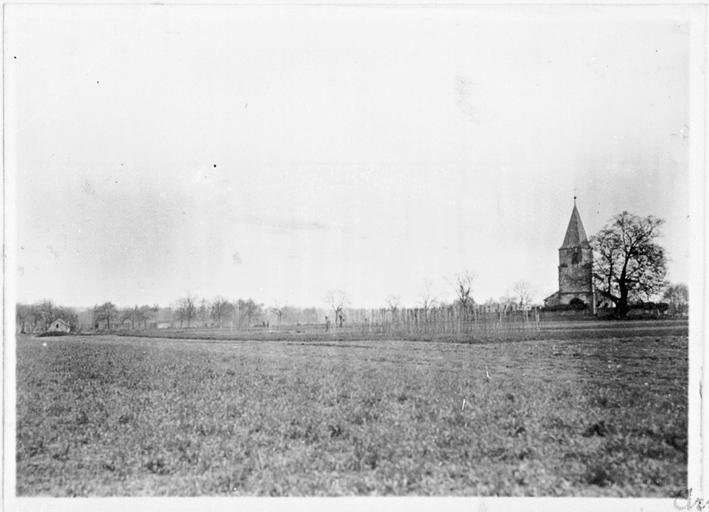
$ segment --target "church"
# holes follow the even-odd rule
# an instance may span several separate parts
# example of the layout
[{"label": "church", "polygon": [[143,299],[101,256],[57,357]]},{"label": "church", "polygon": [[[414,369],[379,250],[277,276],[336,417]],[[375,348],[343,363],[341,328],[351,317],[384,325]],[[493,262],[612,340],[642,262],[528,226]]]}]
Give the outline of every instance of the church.
[{"label": "church", "polygon": [[558,281],[559,285],[558,291],[544,299],[544,307],[574,304],[581,308],[582,303],[595,314],[596,306],[592,275],[593,261],[593,253],[585,232],[576,204],[576,197],[574,197],[574,205],[562,245],[559,249]]}]

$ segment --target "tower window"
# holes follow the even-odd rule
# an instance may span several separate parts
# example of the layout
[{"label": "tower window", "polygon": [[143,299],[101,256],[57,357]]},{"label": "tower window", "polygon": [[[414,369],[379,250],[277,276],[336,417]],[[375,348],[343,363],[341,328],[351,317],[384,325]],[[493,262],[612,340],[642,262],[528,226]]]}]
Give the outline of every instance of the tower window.
[{"label": "tower window", "polygon": [[580,263],[581,261],[581,252],[579,248],[575,249],[572,255],[572,264],[576,265]]}]

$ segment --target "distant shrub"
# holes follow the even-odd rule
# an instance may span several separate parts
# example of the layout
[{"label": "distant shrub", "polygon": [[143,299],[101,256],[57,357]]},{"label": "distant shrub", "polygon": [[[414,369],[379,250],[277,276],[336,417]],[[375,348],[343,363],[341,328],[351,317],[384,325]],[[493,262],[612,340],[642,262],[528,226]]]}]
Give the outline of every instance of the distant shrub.
[{"label": "distant shrub", "polygon": [[66,336],[71,335],[71,333],[67,332],[45,332],[37,335],[37,337],[47,337]]}]

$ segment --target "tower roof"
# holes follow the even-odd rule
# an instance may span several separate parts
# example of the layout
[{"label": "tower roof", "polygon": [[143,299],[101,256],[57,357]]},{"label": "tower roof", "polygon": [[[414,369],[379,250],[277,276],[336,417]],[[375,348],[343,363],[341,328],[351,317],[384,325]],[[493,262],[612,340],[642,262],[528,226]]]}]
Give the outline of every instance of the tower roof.
[{"label": "tower roof", "polygon": [[580,216],[575,203],[575,197],[574,199],[574,205],[563,243],[561,248],[570,248],[588,245],[588,241]]}]

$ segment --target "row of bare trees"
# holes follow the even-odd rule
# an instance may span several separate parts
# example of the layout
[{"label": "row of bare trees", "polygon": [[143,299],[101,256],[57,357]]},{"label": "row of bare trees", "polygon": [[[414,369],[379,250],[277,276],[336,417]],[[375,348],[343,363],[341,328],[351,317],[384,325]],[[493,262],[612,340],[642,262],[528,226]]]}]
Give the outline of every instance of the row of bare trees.
[{"label": "row of bare trees", "polygon": [[[136,305],[129,307],[118,307],[111,301],[96,305],[88,310],[82,310],[56,305],[51,300],[44,300],[35,304],[18,304],[16,308],[16,318],[17,330],[21,333],[44,332],[54,320],[63,319],[73,332],[81,329],[112,330],[119,328],[135,330],[156,327],[158,323],[171,325],[175,324],[181,327],[204,326],[214,327],[251,325],[255,322],[263,322],[267,315],[263,305],[256,302],[252,299],[230,301],[222,297],[217,297],[211,301],[204,299],[198,300],[193,296],[188,294],[176,302],[173,308],[162,308],[156,305]],[[279,308],[277,317],[282,318],[285,313],[292,313],[292,308]]]},{"label": "row of bare trees", "polygon": [[93,308],[93,327],[99,329],[111,329],[119,324],[125,327],[128,323],[131,329],[145,329],[151,326],[155,327],[158,323],[158,313],[164,312],[161,324],[165,323],[171,325],[175,322],[180,328],[201,327],[213,327],[234,326],[236,322],[249,325],[256,321],[260,321],[263,314],[263,305],[256,302],[252,299],[230,301],[223,297],[219,296],[210,301],[204,298],[198,299],[193,294],[187,294],[175,302],[172,308],[166,308],[162,309],[158,306],[149,306],[145,305],[119,309],[111,302],[104,303]]},{"label": "row of bare trees", "polygon": [[[429,279],[425,280],[419,302],[413,309],[419,309],[426,311],[441,307],[455,306],[463,310],[468,310],[477,305],[484,305],[489,306],[498,305],[508,309],[514,305],[525,307],[532,305],[534,297],[532,287],[527,281],[521,280],[514,283],[512,287],[513,295],[505,295],[496,300],[491,298],[483,303],[476,302],[473,296],[475,274],[469,270],[465,270],[455,275],[449,280],[455,293],[455,298],[452,304],[446,303],[433,290],[433,282]],[[389,295],[384,301],[385,309],[393,312],[401,309],[401,301],[398,295]],[[347,303],[346,299],[341,298],[337,301],[332,300],[331,294],[326,301],[333,310],[341,309],[343,304]],[[339,297],[346,297],[343,292],[339,292]]]},{"label": "row of bare trees", "polygon": [[245,325],[249,326],[257,322],[265,323],[264,316],[264,305],[256,302],[252,298],[230,301],[220,295],[211,301],[204,298],[198,299],[190,293],[176,301],[174,309],[175,317],[181,328],[197,326],[206,327],[216,327],[233,326],[237,324],[241,326]]},{"label": "row of bare trees", "polygon": [[100,305],[96,305],[92,310],[93,324],[94,328],[104,327],[109,330],[119,324],[130,323],[131,329],[144,328],[148,328],[149,324],[155,317],[160,307],[156,305],[152,306],[144,305],[140,306],[136,305],[132,307],[124,308],[119,308],[111,302],[106,302]]},{"label": "row of bare trees", "polygon": [[120,308],[111,302],[106,302],[102,304],[94,306],[91,311],[91,326],[96,329],[105,329],[110,330],[118,325],[130,324],[131,329],[146,329],[155,318],[160,308],[156,305],[151,306],[145,305],[124,308]]}]

